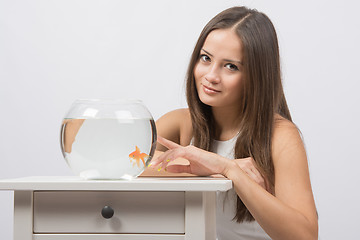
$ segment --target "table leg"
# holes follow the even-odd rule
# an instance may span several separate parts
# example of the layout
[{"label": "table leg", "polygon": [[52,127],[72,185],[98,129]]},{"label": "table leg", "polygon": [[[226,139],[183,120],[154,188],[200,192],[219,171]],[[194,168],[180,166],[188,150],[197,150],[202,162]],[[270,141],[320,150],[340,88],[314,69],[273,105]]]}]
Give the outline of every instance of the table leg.
[{"label": "table leg", "polygon": [[33,230],[33,191],[14,191],[14,240],[32,240]]},{"label": "table leg", "polygon": [[216,192],[186,192],[185,195],[185,240],[216,240]]}]

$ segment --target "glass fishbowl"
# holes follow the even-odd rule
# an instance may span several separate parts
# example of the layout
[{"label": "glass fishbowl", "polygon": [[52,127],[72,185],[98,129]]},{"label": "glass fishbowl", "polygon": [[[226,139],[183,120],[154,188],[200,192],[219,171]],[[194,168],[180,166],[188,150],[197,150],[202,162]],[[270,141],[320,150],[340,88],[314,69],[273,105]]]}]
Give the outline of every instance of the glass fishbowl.
[{"label": "glass fishbowl", "polygon": [[64,118],[61,129],[61,149],[64,157],[67,163],[74,173],[86,179],[130,179],[138,176],[143,172],[153,156],[155,150],[157,137],[155,124],[152,116],[148,110],[140,100],[107,99],[84,99],[75,101]]}]

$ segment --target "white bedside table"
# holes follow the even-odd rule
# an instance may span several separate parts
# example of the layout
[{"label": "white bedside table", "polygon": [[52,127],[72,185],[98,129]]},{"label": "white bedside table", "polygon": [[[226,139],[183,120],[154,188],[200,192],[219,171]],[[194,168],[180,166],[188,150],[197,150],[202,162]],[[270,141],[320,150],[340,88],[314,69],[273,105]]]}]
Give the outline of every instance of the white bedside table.
[{"label": "white bedside table", "polygon": [[232,188],[232,183],[229,179],[196,177],[186,178],[148,178],[142,177],[131,180],[103,181],[83,180],[77,177],[29,177],[25,178],[0,180],[0,190],[14,190],[14,240],[167,240],[216,240],[215,225],[216,191],[226,191]]}]

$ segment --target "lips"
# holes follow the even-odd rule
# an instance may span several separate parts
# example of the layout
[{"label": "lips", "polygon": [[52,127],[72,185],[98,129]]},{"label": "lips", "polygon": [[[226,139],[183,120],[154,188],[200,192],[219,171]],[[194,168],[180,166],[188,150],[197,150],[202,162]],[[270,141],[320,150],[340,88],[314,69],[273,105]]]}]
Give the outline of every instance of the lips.
[{"label": "lips", "polygon": [[203,87],[204,92],[207,93],[212,94],[217,93],[221,92],[220,91],[204,85],[202,85]]}]

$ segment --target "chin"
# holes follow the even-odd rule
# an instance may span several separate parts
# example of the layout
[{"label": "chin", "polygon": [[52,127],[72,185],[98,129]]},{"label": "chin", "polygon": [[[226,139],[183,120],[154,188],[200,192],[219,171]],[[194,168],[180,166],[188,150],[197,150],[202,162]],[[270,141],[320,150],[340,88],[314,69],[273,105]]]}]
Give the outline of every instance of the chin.
[{"label": "chin", "polygon": [[215,107],[219,106],[219,102],[220,103],[217,99],[208,97],[209,96],[201,96],[200,94],[199,98],[202,103],[211,107]]}]

